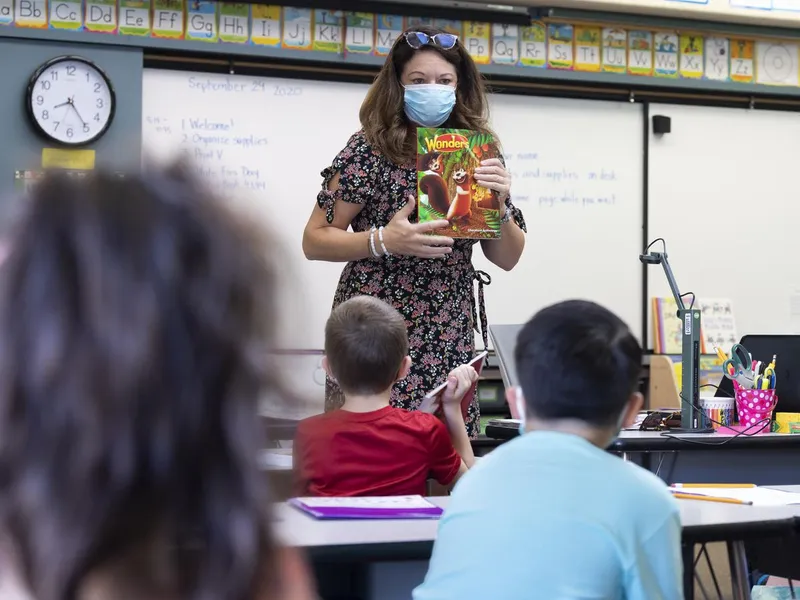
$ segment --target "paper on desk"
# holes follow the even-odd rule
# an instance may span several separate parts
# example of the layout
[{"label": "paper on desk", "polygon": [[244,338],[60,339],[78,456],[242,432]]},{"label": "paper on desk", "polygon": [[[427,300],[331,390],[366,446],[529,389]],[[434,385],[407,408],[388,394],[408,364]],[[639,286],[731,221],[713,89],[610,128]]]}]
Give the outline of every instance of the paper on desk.
[{"label": "paper on desk", "polygon": [[308,497],[296,498],[306,506],[316,508],[329,507],[371,509],[413,509],[428,508],[436,506],[420,495],[411,495],[407,496],[365,497]]},{"label": "paper on desk", "polygon": [[332,498],[328,497],[316,498],[303,497],[290,499],[288,503],[318,519],[437,519],[444,513],[442,508],[418,496],[381,497]]},{"label": "paper on desk", "polygon": [[286,468],[291,469],[293,464],[291,449],[288,453],[275,451],[281,449],[271,449],[262,452],[260,456],[260,462],[261,468],[269,469],[270,468]]},{"label": "paper on desk", "polygon": [[671,492],[692,495],[700,495],[740,500],[746,502],[752,502],[752,506],[784,506],[800,504],[800,493],[789,492],[762,487],[736,488],[717,488],[713,487],[703,488],[690,487],[692,488],[672,487]]}]

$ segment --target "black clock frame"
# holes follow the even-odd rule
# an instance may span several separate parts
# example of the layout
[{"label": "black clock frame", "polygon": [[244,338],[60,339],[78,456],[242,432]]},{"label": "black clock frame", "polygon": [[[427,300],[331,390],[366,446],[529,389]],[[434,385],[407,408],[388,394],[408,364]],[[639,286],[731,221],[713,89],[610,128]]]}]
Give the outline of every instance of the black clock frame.
[{"label": "black clock frame", "polygon": [[[116,94],[113,84],[104,70],[91,60],[75,55],[62,55],[53,58],[40,65],[30,77],[25,96],[26,113],[37,134],[50,142],[56,143],[69,148],[77,148],[86,146],[95,142],[105,134],[114,120],[116,109]],[[44,71],[56,64],[69,61],[79,62],[95,70],[105,82],[109,90],[111,105],[108,119],[104,126],[91,138],[81,142],[70,143],[55,139],[41,126],[35,117],[33,105],[33,97],[37,81]]]}]

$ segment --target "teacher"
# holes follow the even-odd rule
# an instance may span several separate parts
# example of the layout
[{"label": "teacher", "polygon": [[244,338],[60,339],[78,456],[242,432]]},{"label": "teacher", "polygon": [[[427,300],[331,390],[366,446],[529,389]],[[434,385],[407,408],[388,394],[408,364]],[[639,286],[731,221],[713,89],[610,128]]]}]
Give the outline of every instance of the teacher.
[{"label": "teacher", "polygon": [[[392,388],[392,405],[410,410],[417,409],[425,393],[444,381],[450,370],[471,360],[475,351],[474,328],[479,317],[484,346],[488,343],[482,286],[490,281],[487,274],[475,271],[471,262],[474,240],[431,235],[431,231],[447,225],[447,220],[416,224],[416,126],[460,128],[494,135],[488,124],[488,103],[485,87],[476,65],[456,35],[419,25],[400,34],[368,92],[359,112],[362,127],[323,172],[323,186],[304,232],[303,249],[307,259],[345,263],[333,301],[334,307],[356,295],[370,295],[388,302],[404,316],[408,329],[412,367],[409,375]],[[525,245],[525,225],[521,212],[511,203],[509,174],[502,157],[484,160],[475,172],[476,183],[495,191],[504,206],[500,240],[480,240],[482,251],[491,262],[508,272],[517,264]],[[327,380],[325,410],[339,407],[344,399],[335,381]],[[465,420],[470,437],[477,437],[480,428],[478,403],[476,397]],[[477,279],[479,298],[477,311],[472,287]]]}]

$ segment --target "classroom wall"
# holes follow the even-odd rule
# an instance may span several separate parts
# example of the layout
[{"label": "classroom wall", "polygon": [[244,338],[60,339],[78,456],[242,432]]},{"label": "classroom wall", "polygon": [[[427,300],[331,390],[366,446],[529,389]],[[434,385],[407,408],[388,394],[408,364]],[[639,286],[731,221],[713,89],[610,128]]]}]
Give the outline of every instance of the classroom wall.
[{"label": "classroom wall", "polygon": [[106,71],[116,91],[117,107],[114,120],[106,135],[89,147],[96,151],[96,166],[106,166],[116,169],[136,168],[141,164],[142,98],[143,59],[141,48],[117,48],[77,44],[69,44],[17,39],[0,38],[0,120],[0,175],[0,220],[8,203],[8,197],[14,188],[14,170],[40,169],[42,148],[47,144],[37,135],[27,117],[24,100],[29,79],[38,66],[50,59],[65,54],[78,55],[93,61]]}]

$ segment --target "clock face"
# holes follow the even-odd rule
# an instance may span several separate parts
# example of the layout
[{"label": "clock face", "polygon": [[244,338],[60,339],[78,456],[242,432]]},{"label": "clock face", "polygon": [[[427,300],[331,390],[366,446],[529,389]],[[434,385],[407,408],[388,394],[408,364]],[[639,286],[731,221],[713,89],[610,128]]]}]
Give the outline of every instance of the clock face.
[{"label": "clock face", "polygon": [[47,138],[66,145],[78,146],[90,143],[103,135],[113,119],[115,104],[115,95],[110,82],[104,73],[89,61],[76,57],[61,57],[50,61],[39,68],[30,81],[26,100],[28,112],[34,124]]}]

